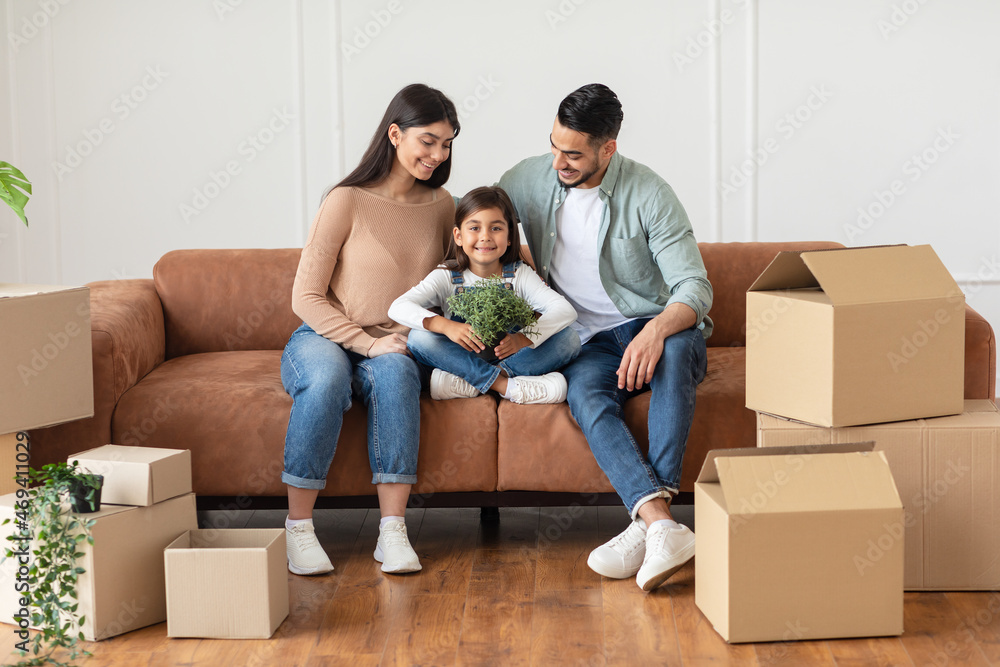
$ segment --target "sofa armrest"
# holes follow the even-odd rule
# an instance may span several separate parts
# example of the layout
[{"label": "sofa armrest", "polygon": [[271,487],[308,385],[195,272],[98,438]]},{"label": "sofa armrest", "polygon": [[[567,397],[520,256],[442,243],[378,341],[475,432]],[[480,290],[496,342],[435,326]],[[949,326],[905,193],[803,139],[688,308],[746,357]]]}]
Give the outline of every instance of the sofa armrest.
[{"label": "sofa armrest", "polygon": [[32,467],[38,468],[46,463],[66,460],[66,456],[112,442],[111,421],[117,402],[123,394],[165,359],[165,338],[162,306],[151,279],[90,282],[91,328],[93,352],[94,417],[31,432],[32,450]]},{"label": "sofa armrest", "polygon": [[965,399],[983,399],[996,400],[996,368],[997,356],[995,335],[988,321],[970,307],[966,305],[965,338]]}]

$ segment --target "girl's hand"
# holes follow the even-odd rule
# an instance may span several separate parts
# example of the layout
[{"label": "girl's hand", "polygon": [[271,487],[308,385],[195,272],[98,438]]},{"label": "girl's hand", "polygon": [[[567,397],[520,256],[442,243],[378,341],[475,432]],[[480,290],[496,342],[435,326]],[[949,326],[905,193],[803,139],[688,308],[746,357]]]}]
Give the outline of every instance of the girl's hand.
[{"label": "girl's hand", "polygon": [[372,358],[383,354],[392,353],[408,354],[407,345],[407,337],[401,334],[395,333],[377,339],[369,349],[368,356]]},{"label": "girl's hand", "polygon": [[494,353],[498,359],[503,359],[515,353],[521,349],[531,345],[531,341],[524,335],[518,332],[513,334],[506,335],[494,349]]},{"label": "girl's hand", "polygon": [[452,341],[469,351],[477,353],[485,349],[485,346],[475,333],[471,325],[464,323],[446,319],[447,323],[443,325],[443,333]]}]

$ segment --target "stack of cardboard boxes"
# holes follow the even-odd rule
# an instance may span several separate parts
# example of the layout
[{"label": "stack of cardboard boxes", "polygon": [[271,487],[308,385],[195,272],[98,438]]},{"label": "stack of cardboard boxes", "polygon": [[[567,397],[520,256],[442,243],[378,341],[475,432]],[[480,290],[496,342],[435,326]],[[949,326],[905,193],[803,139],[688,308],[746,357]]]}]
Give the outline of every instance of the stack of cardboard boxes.
[{"label": "stack of cardboard boxes", "polygon": [[[891,246],[779,254],[747,293],[747,406],[758,413],[758,450],[721,452],[709,457],[696,485],[696,522],[699,533],[695,601],[728,641],[757,641],[900,634],[902,630],[902,590],[998,589],[1000,578],[1000,415],[991,401],[964,401],[964,296],[930,246]],[[878,611],[852,628],[841,622],[844,608]],[[872,453],[844,451],[844,443],[874,442]],[[890,476],[874,474],[887,464]],[[790,533],[803,537],[789,546]]]},{"label": "stack of cardboard boxes", "polygon": [[[85,516],[95,522],[91,530],[93,545],[81,544],[82,557],[77,564],[85,570],[78,580],[79,614],[86,618],[81,630],[88,641],[101,640],[167,620],[169,637],[269,637],[288,614],[288,589],[283,530],[198,530],[195,496],[192,492],[191,451],[109,445],[69,457],[88,471],[104,476],[100,511]],[[6,559],[0,566],[0,619],[10,620],[21,605],[15,587],[17,559]],[[0,520],[14,517],[15,493],[0,497]]]}]

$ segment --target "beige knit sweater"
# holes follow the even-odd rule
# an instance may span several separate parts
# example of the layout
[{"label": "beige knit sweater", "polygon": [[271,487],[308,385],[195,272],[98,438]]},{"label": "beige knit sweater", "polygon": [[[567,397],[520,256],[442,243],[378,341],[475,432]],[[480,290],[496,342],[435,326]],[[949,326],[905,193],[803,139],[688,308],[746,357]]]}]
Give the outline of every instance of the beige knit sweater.
[{"label": "beige knit sweater", "polygon": [[391,333],[406,333],[408,329],[390,320],[386,312],[393,300],[418,283],[441,262],[447,249],[454,221],[455,206],[452,197],[444,188],[439,188],[433,201],[422,204],[407,204],[355,187],[337,187],[326,197],[315,218],[299,263],[292,293],[292,310],[318,333],[350,350],[366,356],[375,339]]}]

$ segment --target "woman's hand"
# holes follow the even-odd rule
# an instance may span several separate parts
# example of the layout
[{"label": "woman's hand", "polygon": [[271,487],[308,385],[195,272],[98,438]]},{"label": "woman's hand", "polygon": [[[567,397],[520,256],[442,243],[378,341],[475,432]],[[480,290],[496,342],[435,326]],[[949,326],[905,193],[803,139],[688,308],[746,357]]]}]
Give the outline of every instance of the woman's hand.
[{"label": "woman's hand", "polygon": [[389,353],[393,353],[408,354],[407,345],[407,337],[401,334],[395,333],[377,339],[369,349],[368,354],[370,358]]},{"label": "woman's hand", "polygon": [[531,345],[531,341],[525,335],[518,332],[506,335],[494,349],[494,353],[498,359],[503,359],[515,353],[523,348]]}]

